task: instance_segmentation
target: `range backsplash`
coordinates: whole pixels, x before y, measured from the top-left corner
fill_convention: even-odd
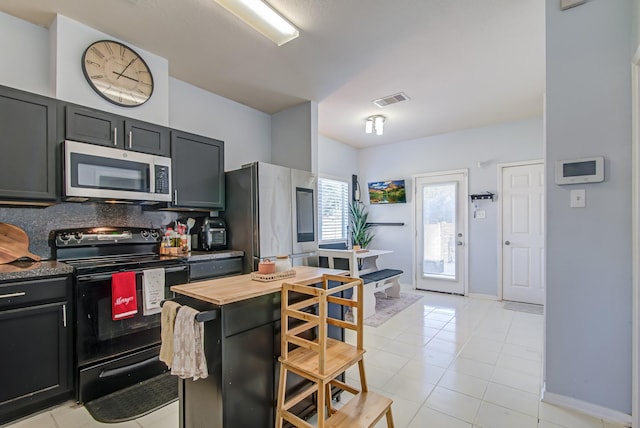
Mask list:
[[[27,234],[30,240],[29,251],[46,259],[55,258],[50,243],[53,230],[59,229],[79,227],[112,226],[121,226],[161,228],[173,222],[179,217],[178,213],[165,211],[151,211],[143,210],[141,206],[94,203],[61,203],[45,208],[0,208],[0,222],[12,224],[22,228]]]

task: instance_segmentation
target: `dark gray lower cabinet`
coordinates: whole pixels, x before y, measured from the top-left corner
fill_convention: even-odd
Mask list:
[[[57,278],[0,284],[0,341],[2,348],[0,355],[0,376],[2,387],[0,387],[0,424],[23,416],[69,398],[72,392],[71,371],[72,357],[71,309],[66,297],[70,295],[70,277]]]
[[[56,192],[56,128],[57,104],[56,100],[0,86],[0,146],[4,149],[0,161],[0,198],[6,200],[29,201],[55,201],[57,197]]]
[[[209,373],[209,378],[196,380],[187,379],[180,382],[180,428],[214,428],[237,427],[270,428],[274,426],[280,350],[280,306],[281,296],[279,292],[221,306],[217,306],[187,297],[178,295],[177,300],[200,311],[216,311],[217,318],[205,323],[205,351]],[[315,401],[307,399],[296,405],[293,412],[306,419],[315,413]],[[287,387],[288,395],[292,395],[306,387],[310,382],[290,375]],[[330,337],[344,340],[344,330],[337,328],[329,332]],[[340,306],[332,305],[331,312]],[[339,395],[336,389],[334,396]]]
[[[267,295],[222,306],[216,306],[182,296],[178,296],[178,301],[202,311],[213,310],[217,312],[217,319],[205,323],[205,351],[209,373],[209,378],[196,380],[187,379],[180,381],[180,427],[186,428],[261,427],[274,427],[274,295]]]

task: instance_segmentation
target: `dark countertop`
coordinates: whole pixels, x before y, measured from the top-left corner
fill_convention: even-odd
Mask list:
[[[0,265],[0,282],[3,282],[15,280],[30,279],[42,277],[59,276],[73,273],[73,267],[64,263],[53,260],[49,260],[37,262],[27,260],[25,261],[15,261],[11,263]]]
[[[244,257],[244,251],[234,250],[222,250],[220,251],[212,251],[208,252],[204,251],[193,251],[189,253],[185,258],[188,262],[203,261],[209,260],[229,258],[236,257]]]
[[[39,262],[35,262],[30,260],[21,260],[6,264],[0,264],[0,282],[53,276],[64,275],[73,273],[73,266],[53,260],[44,260]],[[235,257],[242,257],[245,252],[234,250],[225,250],[223,251],[214,251],[210,252],[198,251],[194,251],[184,256],[183,259],[189,262],[202,261]]]

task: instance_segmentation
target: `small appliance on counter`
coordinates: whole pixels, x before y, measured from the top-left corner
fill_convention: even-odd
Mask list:
[[[209,251],[218,251],[227,249],[227,229],[225,221],[220,218],[203,217],[198,219],[192,231],[191,240],[191,246],[192,250]]]

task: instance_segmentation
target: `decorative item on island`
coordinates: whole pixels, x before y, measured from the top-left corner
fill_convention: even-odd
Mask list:
[[[287,271],[268,273],[270,274],[262,274],[258,272],[251,272],[251,279],[254,280],[264,282],[268,282],[286,279],[291,278],[296,276],[296,269],[291,269]]]
[[[275,272],[284,272],[289,271],[292,269],[292,265],[288,255],[282,255],[280,256],[276,256],[275,268]]]
[[[258,265],[258,273],[261,274],[271,274],[275,273],[276,269],[276,263],[267,258],[264,258]]]

